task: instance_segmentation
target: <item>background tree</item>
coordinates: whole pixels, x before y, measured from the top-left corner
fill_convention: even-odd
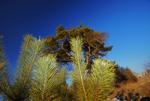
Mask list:
[[[83,26],[75,27],[77,28],[65,29],[64,27],[60,26],[56,29],[56,36],[50,36],[45,39],[45,43],[47,47],[46,48],[45,53],[48,54],[48,53],[55,54],[58,62],[63,63],[65,63],[72,62],[71,57],[72,54],[71,54],[70,39],[73,38],[79,37],[83,39],[83,47],[82,45],[83,52],[85,59],[85,60],[87,64],[87,68],[91,68],[91,66],[93,59],[95,59],[99,57],[105,56],[107,52],[111,50],[112,48],[112,46],[105,46],[106,44],[107,35],[106,33],[96,32],[90,28]]]
[[[136,76],[128,67],[124,68],[124,67],[117,66],[116,69],[116,76],[117,74],[116,79],[116,84],[124,82],[124,83],[127,82],[136,82],[137,81],[137,77]]]

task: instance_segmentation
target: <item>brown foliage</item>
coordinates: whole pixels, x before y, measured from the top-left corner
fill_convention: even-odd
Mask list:
[[[136,94],[137,93],[141,96],[149,96],[150,98],[150,74],[147,74],[143,75],[139,77],[136,78],[138,79],[134,82],[123,82],[119,84],[118,85],[115,89],[113,93],[110,97],[111,98],[115,97],[117,93],[118,92],[119,92],[123,91],[125,96],[127,96],[129,98],[128,94],[132,92],[132,93]]]
[[[56,29],[56,36],[50,36],[45,39],[45,43],[47,48],[45,51],[46,55],[48,53],[55,54],[57,58],[57,61],[61,63],[65,63],[72,62],[70,56],[71,58],[71,51],[70,44],[69,42],[71,38],[79,37],[83,39],[83,48],[85,60],[88,65],[87,68],[90,68],[92,63],[92,59],[93,59],[104,56],[107,52],[111,50],[112,46],[105,46],[105,42],[107,38],[107,37],[106,33],[96,32],[91,29],[87,27],[84,27],[82,26],[70,29],[65,29],[64,27],[60,26]]]
[[[117,79],[116,83],[123,83],[132,82],[136,82],[137,80],[137,78],[132,71],[128,68],[117,67],[116,72],[117,77],[115,78]]]

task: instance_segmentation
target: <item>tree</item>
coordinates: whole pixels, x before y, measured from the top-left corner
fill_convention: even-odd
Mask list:
[[[1,96],[5,97],[5,95],[6,93],[9,97],[12,93],[10,87],[10,85],[8,81],[7,69],[6,65],[7,66],[6,61],[3,45],[3,36],[0,36],[0,92]]]
[[[82,48],[81,48],[83,44],[81,39],[77,37],[78,38],[73,38],[71,41],[71,49],[73,54],[71,58],[73,62],[73,66],[74,68],[71,74],[72,80],[73,93],[75,97],[76,101],[105,101],[110,94],[113,88],[113,86],[115,79],[115,68],[116,64],[112,62],[107,60],[101,59],[100,58],[95,60],[94,61],[92,65],[91,74],[87,73],[86,66],[87,65],[85,62],[83,57],[82,56]]]
[[[114,67],[116,68],[116,84],[118,84],[128,82],[137,82],[137,78],[135,74],[129,69],[131,68],[125,67],[127,68],[119,66],[118,66]]]
[[[58,62],[63,63],[65,63],[72,62],[71,57],[72,56],[71,52],[70,39],[73,38],[79,37],[83,39],[83,47],[82,45],[83,52],[87,66],[86,68],[90,70],[91,69],[92,61],[95,59],[106,55],[106,53],[112,49],[112,46],[105,46],[106,42],[105,44],[107,38],[107,34],[106,33],[96,32],[90,28],[84,26],[80,26],[75,28],[69,29],[65,29],[64,27],[60,26],[56,29],[56,36],[50,36],[45,39],[46,48],[45,53],[48,54],[48,53],[55,54]]]
[[[63,93],[68,94],[64,91],[63,87],[67,87],[66,82],[66,73],[65,69],[61,68],[60,67],[58,63],[56,61],[55,56],[49,54],[48,56],[43,56],[44,43],[43,40],[39,40],[29,35],[26,35],[24,39],[24,44],[23,42],[22,48],[17,67],[17,72],[15,76],[15,80],[13,83],[9,83],[9,78],[7,77],[7,73],[5,69],[8,67],[3,63],[6,63],[2,46],[0,43],[0,63],[2,67],[1,66],[0,75],[0,94],[9,101],[26,101],[30,100],[35,101],[67,101],[64,96]]]
[[[0,71],[3,71],[6,64],[5,53],[4,54],[3,43],[3,36],[0,36]]]
[[[78,37],[71,39],[70,47],[72,56],[70,57],[73,64],[74,69],[71,74],[72,79],[72,83],[71,87],[68,87],[66,83],[66,73],[65,69],[61,68],[59,63],[57,63],[55,55],[52,54],[46,55],[43,54],[43,50],[45,49],[43,40],[39,40],[29,35],[27,35],[24,39],[24,41],[19,59],[17,67],[17,72],[15,77],[15,81],[13,83],[9,83],[9,80],[7,76],[7,72],[3,68],[7,68],[6,64],[1,66],[3,66],[1,70],[0,73],[0,94],[9,101],[26,101],[30,100],[35,101],[102,101],[106,100],[106,99],[112,90],[115,77],[115,63],[112,62],[107,60],[102,59],[98,59],[94,60],[92,66],[90,75],[89,72],[88,74],[86,69],[87,65],[85,60],[85,56],[84,58],[82,52],[83,41]],[[5,63],[4,55],[2,49],[4,48],[0,47],[0,65],[1,63]]]
[[[24,39],[24,41],[21,52],[17,68],[18,66],[16,75],[15,80],[14,82],[10,84],[6,73],[2,74],[1,79],[2,77],[0,84],[0,88],[3,96],[7,98],[7,100],[12,101],[22,101],[27,100],[29,96],[29,92],[31,81],[31,72],[35,62],[36,62],[43,47],[44,46],[43,41],[41,41],[29,35],[27,35]]]
[[[57,64],[55,57],[53,55],[49,55],[47,56],[42,57],[36,62],[35,67],[33,71],[32,84],[31,83],[32,88],[31,86],[30,99],[33,101],[55,101],[53,100],[59,101],[63,101],[61,97],[61,93],[56,90],[61,89],[61,85],[65,85],[65,82],[66,78],[65,80],[66,73],[64,68],[60,69],[58,63]]]

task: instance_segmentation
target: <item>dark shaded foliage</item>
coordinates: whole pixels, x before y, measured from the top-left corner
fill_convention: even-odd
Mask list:
[[[77,28],[65,29],[64,27],[60,26],[56,29],[56,36],[51,36],[47,37],[45,41],[46,47],[45,53],[48,54],[48,53],[55,54],[59,63],[65,63],[72,62],[71,59],[71,49],[70,44],[69,42],[71,38],[79,37],[83,39],[83,52],[85,59],[86,63],[88,64],[87,67],[87,68],[91,68],[91,66],[93,59],[97,59],[96,58],[105,56],[107,52],[111,50],[112,48],[112,46],[105,46],[106,42],[105,44],[107,38],[107,34],[106,33],[96,32],[90,28],[83,26],[75,27]]]
[[[127,82],[136,82],[137,80],[137,78],[129,68],[117,67],[116,68],[116,76],[117,74],[116,79],[116,83]]]

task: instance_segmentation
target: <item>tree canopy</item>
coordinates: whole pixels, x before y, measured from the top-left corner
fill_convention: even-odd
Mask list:
[[[70,42],[69,44],[71,38],[74,38],[79,37],[83,39],[83,47],[82,45],[83,53],[84,58],[85,56],[85,61],[87,64],[87,68],[91,68],[92,61],[97,58],[100,57],[102,57],[106,55],[108,51],[111,51],[112,47],[113,46],[106,46],[106,44],[107,34],[102,32],[96,32],[92,29],[88,27],[82,26],[77,27],[69,29],[65,29],[63,26],[59,26],[56,30],[56,35],[54,36],[50,36],[45,39],[46,48],[45,52],[46,54],[50,53],[51,54],[55,54],[58,62],[63,63],[73,62],[71,60],[71,55],[72,55],[71,51]]]

